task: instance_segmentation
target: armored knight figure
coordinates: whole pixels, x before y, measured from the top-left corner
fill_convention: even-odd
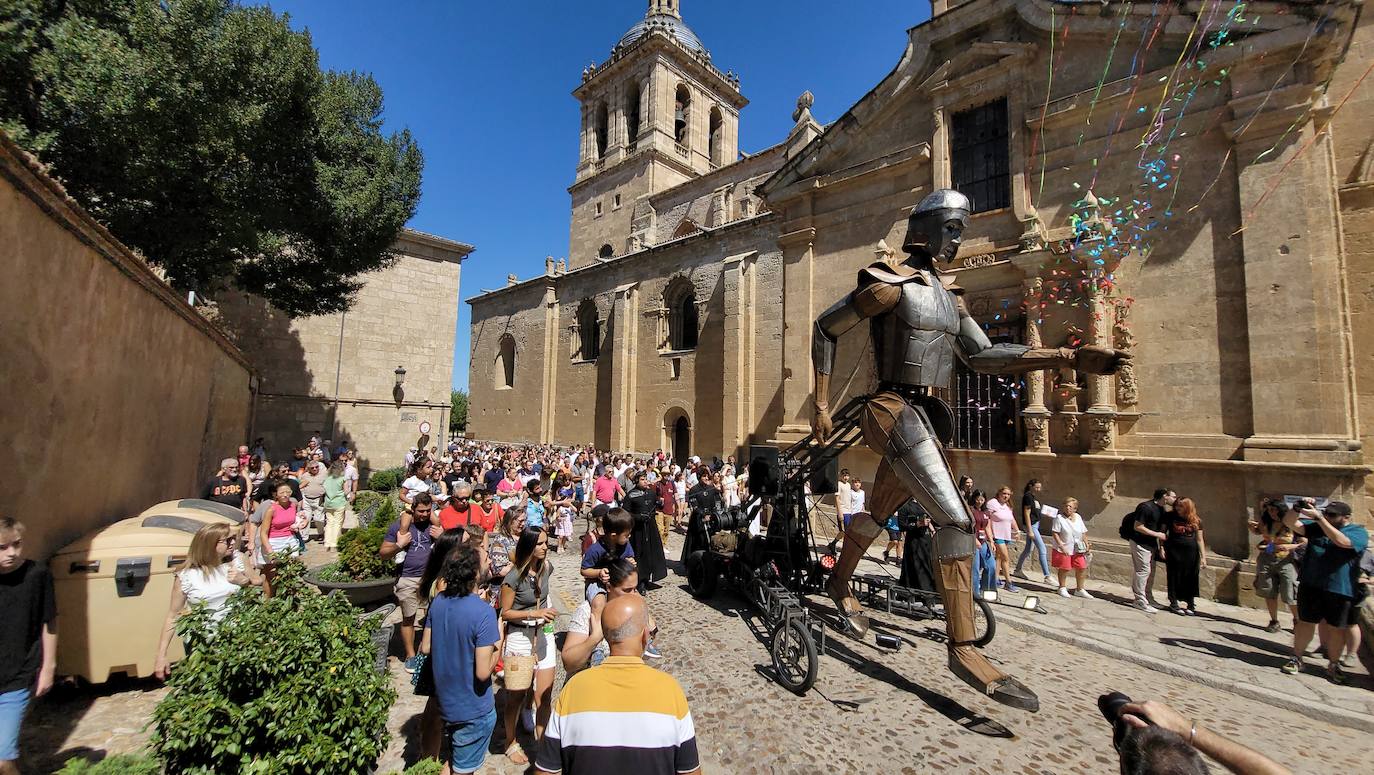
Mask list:
[[[868,514],[857,514],[846,529],[843,548],[826,587],[852,635],[863,635],[869,624],[848,584],[858,563],[895,510],[912,497],[930,514],[935,529],[936,579],[945,605],[950,671],[999,702],[1022,709],[1038,711],[1039,698],[1020,682],[996,669],[975,646],[971,568],[975,546],[968,507],[959,494],[941,446],[952,426],[949,408],[930,393],[932,388],[950,386],[957,357],[977,372],[1011,374],[1069,366],[1091,374],[1111,374],[1129,356],[1107,348],[1034,348],[1012,344],[991,344],[981,327],[970,317],[960,297],[962,291],[935,264],[955,257],[971,208],[969,200],[957,191],[945,189],[928,194],[911,213],[902,250],[909,254],[905,261],[880,260],[859,272],[857,288],[821,315],[814,327],[812,359],[815,372],[815,413],[811,428],[822,442],[833,432],[827,397],[838,337],[865,320],[870,321],[879,386],[867,399],[859,419],[864,443],[882,457],[871,492]]]

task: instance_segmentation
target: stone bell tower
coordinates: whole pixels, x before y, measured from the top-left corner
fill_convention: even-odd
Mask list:
[[[646,15],[620,38],[605,63],[588,65],[582,72],[582,83],[572,94],[582,103],[579,159],[575,181],[570,188],[572,211],[569,260],[574,269],[596,260],[621,255],[640,247],[629,242],[636,201],[736,161],[738,153],[738,115],[748,101],[740,93],[738,76],[715,68],[710,53],[682,19],[679,0],[650,0]]]

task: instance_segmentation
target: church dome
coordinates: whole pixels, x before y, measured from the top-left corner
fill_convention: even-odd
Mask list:
[[[694,54],[710,57],[706,48],[694,32],[683,22],[679,16],[668,13],[650,13],[627,31],[616,45],[616,49],[623,49],[639,41],[656,29],[661,29]]]

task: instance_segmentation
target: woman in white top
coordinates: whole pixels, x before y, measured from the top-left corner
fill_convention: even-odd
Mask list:
[[[1064,503],[1062,512],[1053,519],[1053,534],[1054,546],[1052,564],[1058,575],[1059,596],[1071,597],[1066,585],[1067,572],[1071,570],[1075,573],[1076,590],[1072,595],[1084,598],[1092,598],[1085,588],[1085,578],[1090,548],[1086,537],[1087,529],[1082,517],[1077,512],[1078,502],[1076,498],[1069,497]]]
[[[723,468],[721,476],[721,484],[724,500],[726,506],[736,506],[740,505],[739,492],[737,480],[734,474],[734,468],[728,465]]]
[[[236,556],[240,539],[239,528],[228,523],[210,523],[201,528],[192,539],[186,559],[176,571],[169,608],[160,640],[154,673],[158,678],[165,679],[169,671],[167,652],[175,630],[175,623],[184,610],[203,603],[212,612],[212,621],[218,622],[225,613],[225,605],[229,598],[244,586],[259,583],[249,579],[245,572],[241,559]]]

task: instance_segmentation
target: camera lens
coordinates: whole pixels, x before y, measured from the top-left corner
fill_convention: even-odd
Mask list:
[[[1098,697],[1098,707],[1103,716],[1109,723],[1114,724],[1119,720],[1122,707],[1132,702],[1130,697],[1120,692],[1112,692]]]

